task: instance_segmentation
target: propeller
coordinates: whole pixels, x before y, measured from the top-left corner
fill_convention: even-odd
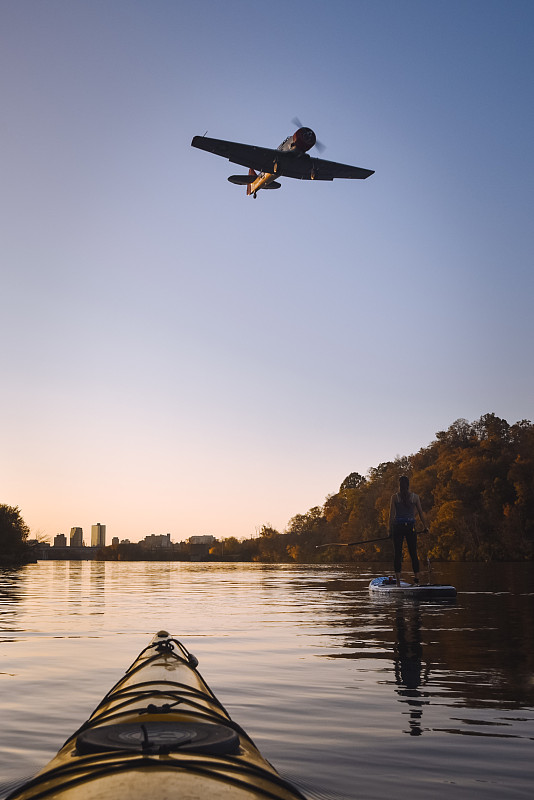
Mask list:
[[[326,147],[323,143],[316,139],[315,146],[320,153],[323,153],[326,148]],[[292,124],[297,126],[297,128],[300,128],[305,127],[297,116],[292,119]]]

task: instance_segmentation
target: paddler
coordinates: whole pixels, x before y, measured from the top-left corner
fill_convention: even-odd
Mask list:
[[[389,524],[390,535],[393,539],[394,547],[394,567],[397,586],[400,586],[400,579],[403,555],[403,541],[406,540],[414,574],[414,583],[419,585],[419,561],[417,553],[417,534],[415,530],[415,515],[417,511],[426,532],[428,528],[422,510],[419,496],[409,490],[409,478],[403,474],[399,479],[399,491],[391,497]]]

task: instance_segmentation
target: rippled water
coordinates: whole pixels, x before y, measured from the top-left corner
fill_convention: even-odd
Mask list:
[[[532,565],[437,565],[433,579],[458,586],[457,601],[423,602],[370,598],[367,582],[382,571],[378,565],[324,566],[184,563],[40,562],[15,572],[0,572],[0,796],[42,767],[89,713],[158,629],[166,628],[199,657],[201,673],[229,711],[283,775],[298,784],[310,798],[447,798],[531,798],[534,773],[534,569]]]

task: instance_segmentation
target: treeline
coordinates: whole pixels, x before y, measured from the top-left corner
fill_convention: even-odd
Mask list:
[[[29,534],[29,529],[23,519],[19,508],[5,504],[0,504],[0,566],[17,566],[26,563],[29,559],[29,549],[26,541]]]
[[[187,542],[176,543],[167,548],[148,548],[144,544],[127,542],[100,548],[96,554],[96,560],[127,561],[242,561],[262,560],[254,557],[258,555],[258,549],[253,539],[241,541],[233,537],[222,540],[216,540],[211,547],[194,548]],[[291,560],[287,554],[285,560]]]
[[[400,474],[409,474],[412,490],[418,493],[431,531],[424,538],[425,549],[433,560],[472,561],[532,560],[534,556],[534,425],[525,419],[513,425],[491,413],[472,423],[460,418],[446,430],[437,433],[435,441],[414,455],[402,457],[370,469],[366,477],[353,472],[343,481],[338,492],[326,498],[325,503],[291,519],[285,533],[280,533],[265,525],[256,543],[252,560],[314,562],[387,560],[392,557],[390,541],[346,548],[329,548],[317,550],[317,546],[330,541],[349,542],[388,536],[389,499],[397,489]]]
[[[457,420],[445,431],[437,432],[435,441],[414,455],[401,457],[371,469],[365,477],[355,472],[347,476],[336,493],[327,497],[324,504],[292,517],[284,533],[267,524],[262,527],[259,536],[241,541],[232,537],[218,542],[200,558],[207,560],[314,563],[321,562],[391,560],[392,554],[387,528],[391,495],[397,490],[399,475],[408,474],[412,490],[419,495],[431,531],[424,536],[425,550],[432,560],[473,561],[525,561],[534,559],[534,426],[528,419],[512,424],[490,412],[471,424],[464,419]],[[0,505],[0,565],[23,563],[28,559],[28,530],[17,507]],[[122,560],[197,560],[186,546],[173,546],[172,553],[164,550],[151,553],[141,546],[125,544],[101,550],[98,557]],[[316,548],[328,542],[359,542],[384,536],[385,541],[360,546]]]

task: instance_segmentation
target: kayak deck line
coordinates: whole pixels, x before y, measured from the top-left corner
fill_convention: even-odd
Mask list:
[[[273,767],[260,753],[247,733],[232,719],[197,670],[198,661],[178,640],[161,630],[105,696],[85,723],[67,739],[60,751],[41,772],[9,795],[5,800],[53,800],[112,800],[122,795],[131,800],[164,800],[173,795],[183,800],[196,800],[200,797],[229,800],[305,800],[304,795],[293,785],[280,776]],[[149,680],[140,680],[145,669]]]
[[[199,711],[189,709],[187,713],[192,715],[213,721],[219,721],[223,720],[225,725],[240,731],[244,736],[248,736],[237,723],[223,715],[215,712],[208,713],[199,702],[189,699],[185,699],[183,693],[173,692],[169,689],[164,691],[160,690],[145,691],[138,693],[132,691],[113,694],[113,701],[130,696],[130,699],[118,704],[116,709],[125,709],[121,711],[117,710],[113,715],[107,712],[97,715],[98,707],[87,722],[82,725],[67,741],[78,736],[82,732],[97,726],[104,720],[108,722],[131,714],[131,710],[126,708],[147,697],[167,697],[174,700],[174,703],[164,703],[161,707],[151,703],[144,709],[137,709],[138,715],[149,714],[168,714],[178,704],[191,706]],[[201,698],[212,704],[214,699],[209,696],[199,693],[193,697]],[[145,682],[136,685],[132,688],[147,686],[153,682]],[[187,688],[183,684],[168,682],[175,686]],[[217,705],[224,711],[223,707],[217,701]]]

